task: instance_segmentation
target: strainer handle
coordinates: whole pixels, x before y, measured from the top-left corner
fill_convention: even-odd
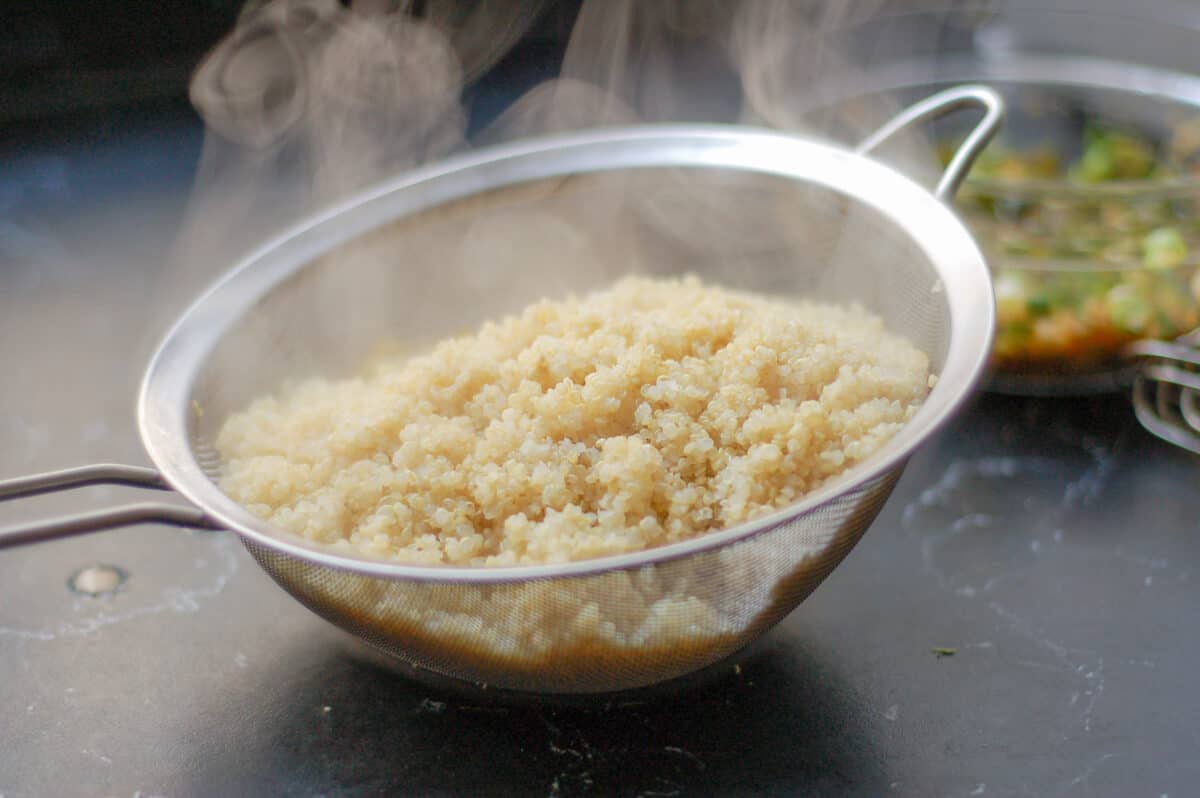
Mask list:
[[[0,529],[0,549],[143,523],[157,523],[196,528],[215,528],[199,509],[185,506],[153,503],[139,503],[129,505],[13,525]],[[0,481],[0,502],[43,494],[102,484],[113,484],[162,490],[171,490],[155,469],[112,464],[98,464]]]
[[[956,151],[939,180],[934,193],[937,198],[946,201],[953,197],[964,180],[978,156],[984,150],[1001,126],[1005,113],[1004,102],[1000,95],[990,88],[979,85],[965,85],[937,93],[907,108],[891,119],[858,145],[856,150],[860,155],[869,153],[906,128],[935,119],[965,108],[981,108],[984,112],[983,119],[975,126]]]

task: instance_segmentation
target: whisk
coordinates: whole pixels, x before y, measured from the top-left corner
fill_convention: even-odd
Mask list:
[[[1200,328],[1171,341],[1143,340],[1132,345],[1127,352],[1139,365],[1133,388],[1133,402],[1137,418],[1148,431],[1159,437],[1194,453],[1200,454]]]

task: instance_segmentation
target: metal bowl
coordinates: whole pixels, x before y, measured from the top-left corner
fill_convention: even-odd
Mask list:
[[[1083,184],[1071,179],[1015,174],[986,178],[970,175],[956,203],[988,257],[997,291],[998,327],[988,386],[995,391],[1023,394],[1086,394],[1128,388],[1139,370],[1129,347],[1142,339],[1177,339],[1200,323],[1200,179],[1185,173],[1169,178]],[[1003,140],[995,144],[1019,152],[1048,147],[1067,163],[1078,158],[1086,121],[1097,120],[1164,142],[1181,123],[1200,121],[1200,79],[1182,70],[1196,68],[1200,32],[1181,26],[1086,10],[1008,9],[991,13],[967,10],[908,13],[868,20],[838,33],[833,41],[854,56],[817,89],[793,100],[806,120],[839,139],[873,123],[884,108],[962,81],[983,81],[1004,96],[1009,113]],[[1165,264],[1147,255],[1146,245],[1155,230],[1167,226],[1182,233],[1188,251]],[[953,122],[939,126],[908,150],[926,152],[925,169],[934,168],[933,151],[961,134]]]

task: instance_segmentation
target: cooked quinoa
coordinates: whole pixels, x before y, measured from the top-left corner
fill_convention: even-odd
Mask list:
[[[257,515],[302,537],[367,557],[430,565],[493,566],[569,561],[643,550],[730,527],[793,502],[874,452],[911,418],[927,393],[930,379],[928,357],[861,308],[771,298],[709,286],[695,278],[666,279],[631,277],[587,296],[535,303],[522,312],[437,345],[425,355],[379,360],[358,378],[306,380],[256,402],[227,420],[216,442],[224,463],[221,488]]]
[[[691,557],[561,579],[534,579],[466,586],[460,583],[373,579],[346,572],[288,570],[288,581],[312,602],[350,612],[355,632],[389,642],[411,659],[449,663],[457,677],[498,686],[559,692],[616,690],[671,679],[731,655],[793,608],[798,586],[820,580],[829,566],[828,549],[845,541],[845,530],[783,527]]]

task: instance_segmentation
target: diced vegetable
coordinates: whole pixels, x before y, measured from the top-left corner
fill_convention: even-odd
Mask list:
[[[1145,330],[1149,324],[1152,316],[1152,309],[1150,303],[1138,293],[1132,285],[1126,284],[1120,284],[1110,290],[1107,297],[1113,322],[1121,329],[1131,333],[1138,334]]]
[[[1176,337],[1200,324],[1200,188],[1193,194],[1155,192],[1156,181],[1200,176],[1200,123],[1199,119],[1180,125],[1171,140],[1159,146],[1147,138],[1094,120],[1085,125],[1079,159],[1065,166],[1058,151],[1045,145],[1019,152],[998,142],[982,154],[961,194],[960,203],[969,224],[993,260],[998,325],[993,359],[998,369],[1026,373],[1066,373],[1098,369],[1114,363],[1125,343],[1140,337]],[[1141,186],[1110,191],[1101,185],[1112,181],[1139,182]],[[1029,182],[1063,187],[1052,191],[1029,191]]]
[[[1143,263],[1147,268],[1159,270],[1170,269],[1183,265],[1187,261],[1188,251],[1187,244],[1179,230],[1174,227],[1160,227],[1147,234],[1142,241]]]

